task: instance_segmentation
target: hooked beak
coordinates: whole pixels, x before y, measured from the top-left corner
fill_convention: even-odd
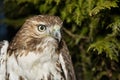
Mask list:
[[[60,26],[59,25],[55,25],[53,31],[53,36],[56,40],[60,42],[61,41],[61,37]]]

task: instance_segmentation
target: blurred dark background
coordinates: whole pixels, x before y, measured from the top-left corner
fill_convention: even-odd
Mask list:
[[[120,51],[120,1],[118,0],[0,0],[0,41],[5,40],[11,41],[13,37],[22,25],[27,18],[34,15],[44,14],[53,15],[59,16],[64,22],[63,26],[64,26],[63,30],[64,34],[63,37],[65,40],[69,48],[76,74],[77,80],[120,80]]]
[[[8,39],[7,36],[7,25],[3,23],[1,23],[0,26],[0,40],[7,39]],[[4,19],[5,18],[4,13],[2,10],[3,6],[3,1],[1,0],[0,3],[0,20]]]

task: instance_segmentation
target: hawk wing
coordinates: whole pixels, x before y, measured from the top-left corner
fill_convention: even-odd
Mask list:
[[[61,47],[59,59],[61,64],[62,69],[64,73],[66,80],[76,80],[76,79],[73,67],[70,54],[69,53],[67,46],[63,40],[62,43],[62,47]]]
[[[7,53],[7,49],[9,44],[8,41],[4,41],[6,40],[0,42],[0,80],[5,80],[6,70],[6,61]]]

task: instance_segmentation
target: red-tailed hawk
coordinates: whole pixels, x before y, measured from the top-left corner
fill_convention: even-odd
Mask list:
[[[0,61],[0,80],[76,80],[72,64],[70,55],[66,45],[61,35],[62,21],[59,17],[55,16],[42,15],[38,15],[28,19],[26,21],[18,32],[14,38],[10,43],[8,47],[8,41],[4,41],[1,45],[3,45],[1,48],[1,54],[0,58],[2,58]]]

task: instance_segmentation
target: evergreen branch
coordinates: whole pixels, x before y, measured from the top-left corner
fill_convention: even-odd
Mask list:
[[[114,19],[114,21],[106,27],[109,28],[113,29],[112,30],[112,34],[111,35],[115,36],[120,35],[120,17],[119,16],[115,16]]]
[[[94,43],[89,46],[88,51],[91,51],[91,49],[94,53],[96,50],[98,55],[105,53],[106,53],[106,57],[110,58],[112,60],[118,61],[119,45],[118,47],[117,43],[118,45],[118,41],[114,38],[110,36],[111,37],[106,37],[106,38],[98,41]]]
[[[89,15],[91,16],[94,15],[98,14],[101,10],[107,9],[111,9],[113,7],[118,7],[117,2],[118,1],[104,1],[102,2],[98,2],[96,7],[90,11]]]

